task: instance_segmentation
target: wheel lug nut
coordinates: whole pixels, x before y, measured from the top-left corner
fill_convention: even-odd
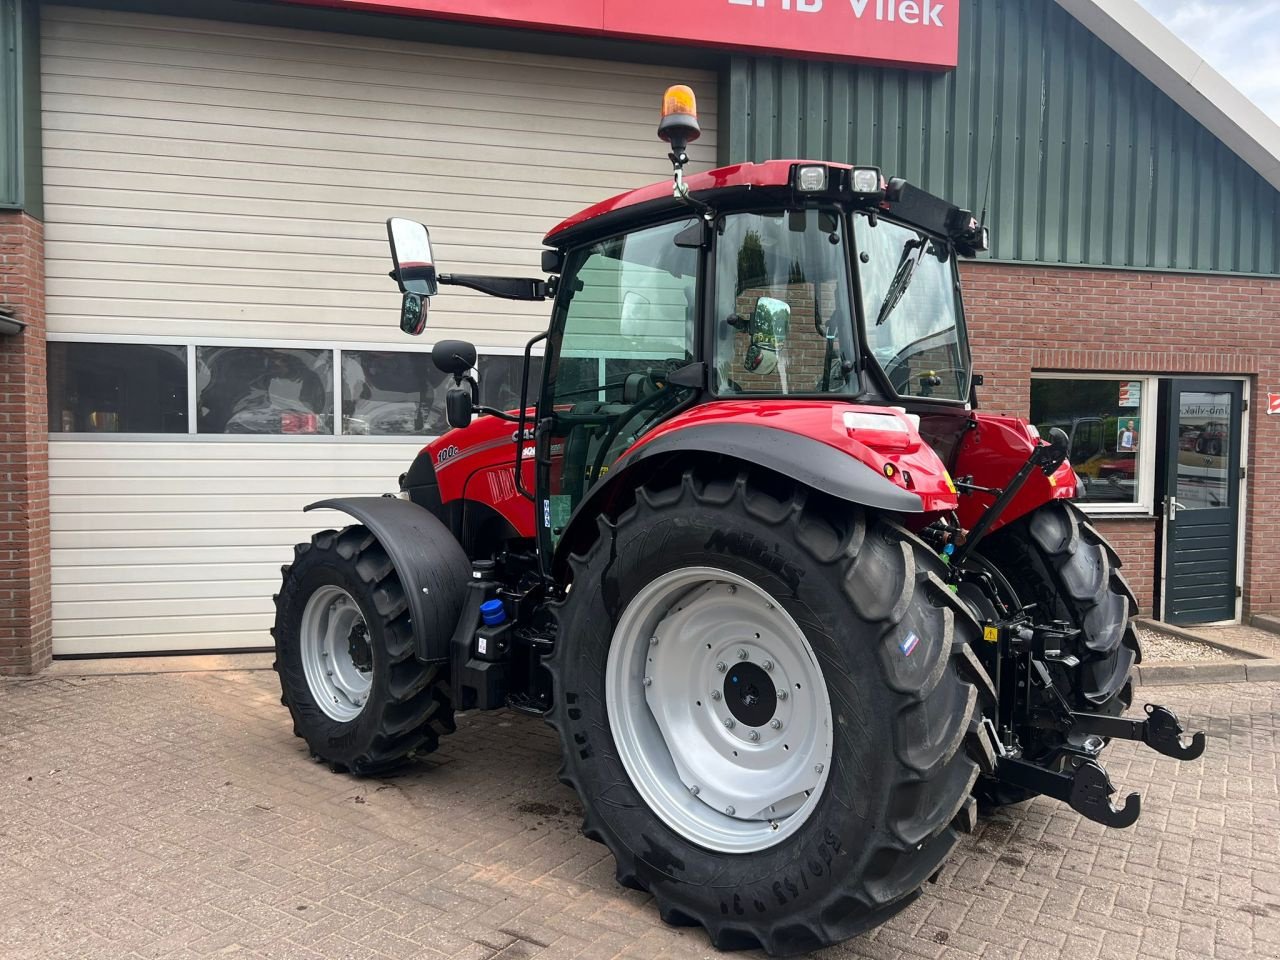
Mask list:
[[[327,678],[328,677],[333,677],[333,671],[326,671]]]
[[[727,665],[722,661],[716,662],[716,668],[718,672],[723,673],[727,671]]]
[[[824,771],[824,765],[821,763],[819,763],[814,766],[815,773],[820,774]]]
[[[727,587],[727,592],[731,595],[736,594],[737,588],[735,584],[729,584]]]
[[[658,637],[654,636],[650,638],[649,643],[652,647],[658,644]]]
[[[772,671],[774,667],[773,661],[769,659],[765,659],[761,664],[763,668],[767,671]]]
[[[725,808],[725,813],[732,816],[736,813],[735,807],[731,805]]]
[[[757,742],[760,740],[760,736],[759,732],[755,730],[751,730],[748,735],[748,739],[753,742]]]
[[[700,788],[696,785],[690,785],[688,789],[692,796],[697,796],[700,792]]]
[[[725,718],[723,721],[724,726],[728,729],[733,729],[736,725],[733,718]]]
[[[643,677],[643,685],[646,687],[651,687],[653,680],[649,677]]]
[[[781,720],[775,718],[770,721],[770,727],[775,730],[781,729],[782,725]]]
[[[737,652],[737,658],[740,660],[746,660],[749,655],[747,651],[743,648],[739,648]]]
[[[777,699],[780,701],[784,701],[788,699],[788,695],[787,691],[779,689],[777,692]]]
[[[718,701],[722,699],[722,694],[717,690],[712,690],[710,696],[713,701]]]

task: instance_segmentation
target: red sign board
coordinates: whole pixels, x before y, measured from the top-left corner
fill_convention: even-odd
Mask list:
[[[1268,406],[1267,413],[1270,415],[1280,415],[1280,394],[1268,394]]]
[[[926,68],[955,67],[958,61],[960,0],[537,0],[292,0],[297,3],[464,20],[476,22],[595,35],[828,58],[840,58]]]

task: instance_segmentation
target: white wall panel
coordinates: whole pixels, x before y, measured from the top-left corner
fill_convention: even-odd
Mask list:
[[[536,276],[542,236],[565,216],[617,192],[670,176],[665,147],[655,135],[659,95],[670,82],[691,82],[699,92],[704,135],[691,149],[695,170],[711,166],[716,150],[716,78],[712,73],[75,8],[45,7],[42,40],[48,326],[54,336],[287,341],[403,345],[396,323],[399,296],[389,278],[384,219],[395,214],[426,220],[442,270]],[[156,439],[92,439],[56,436],[50,447],[55,653],[66,654],[267,646],[272,596],[293,544],[342,516],[301,513],[304,504],[327,496],[388,493],[424,441]],[[515,304],[451,289],[433,302],[429,339],[459,336],[485,347],[514,348],[546,324],[546,305]]]

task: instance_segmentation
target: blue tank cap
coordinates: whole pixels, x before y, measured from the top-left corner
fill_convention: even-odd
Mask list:
[[[505,608],[502,600],[498,599],[492,599],[481,604],[480,609],[484,623],[490,626],[494,626],[499,625],[505,622],[507,618]]]

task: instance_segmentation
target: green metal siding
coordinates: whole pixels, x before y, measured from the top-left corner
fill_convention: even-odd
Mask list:
[[[730,67],[729,98],[722,101],[722,140],[732,161],[793,157],[872,163],[978,212],[982,206],[990,170],[989,217],[996,260],[1191,271],[1280,275],[1280,192],[1052,0],[965,0],[961,18],[960,66],[953,72],[936,73],[777,58],[734,57]]]
[[[23,209],[38,217],[42,212],[39,99],[38,17],[35,0],[0,0],[0,209]]]
[[[0,208],[21,207],[23,158],[21,61],[20,50],[20,20],[17,0],[0,0]]]

